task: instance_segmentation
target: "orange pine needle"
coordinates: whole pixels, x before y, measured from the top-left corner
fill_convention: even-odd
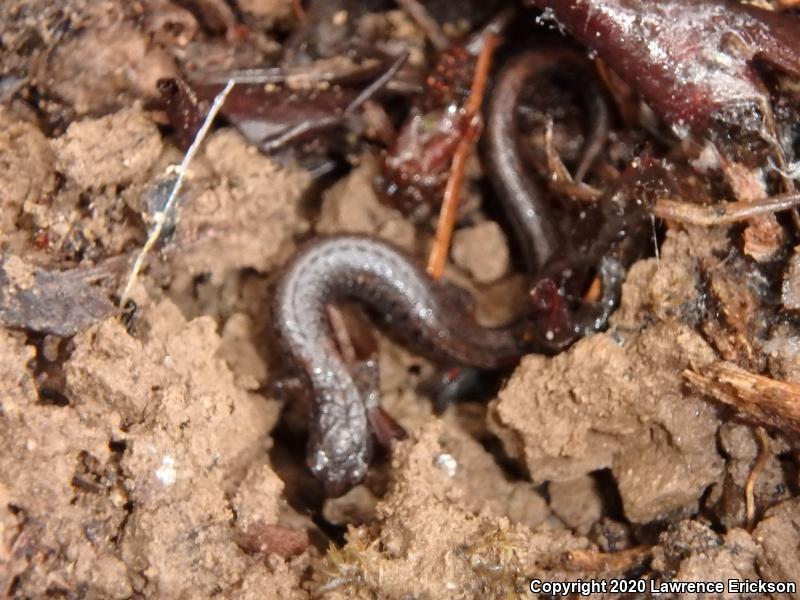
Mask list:
[[[295,14],[296,18],[301,22],[305,20],[307,15],[302,3],[302,0],[293,0],[293,7]]]
[[[437,280],[443,276],[446,259],[448,255],[458,208],[466,163],[479,136],[481,125],[480,111],[486,87],[493,54],[499,42],[499,36],[490,32],[486,37],[478,59],[468,101],[464,109],[464,117],[467,123],[467,129],[453,156],[450,175],[445,190],[436,233],[427,268],[428,275]]]

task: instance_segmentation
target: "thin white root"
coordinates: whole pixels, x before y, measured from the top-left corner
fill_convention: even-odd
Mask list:
[[[207,115],[177,170],[177,178],[163,209],[153,215],[154,223],[142,248],[138,254],[129,275],[120,298],[119,307],[123,310],[128,301],[131,290],[143,265],[146,256],[158,240],[161,234],[168,215],[172,212],[176,203],[190,164],[208,133],[210,127],[228,95],[235,85],[235,81],[231,79],[227,83],[223,90],[215,97]]]

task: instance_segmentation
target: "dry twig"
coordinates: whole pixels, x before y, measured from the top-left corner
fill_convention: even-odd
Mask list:
[[[690,384],[701,392],[737,409],[742,418],[758,424],[796,434],[800,434],[800,384],[779,381],[762,375],[751,373],[730,362],[718,362],[705,368],[703,374],[688,370],[684,371],[683,375]]]
[[[397,0],[397,4],[403,9],[422,30],[426,36],[437,50],[441,51],[447,48],[450,44],[450,40],[436,21],[429,13],[423,4],[416,0]]]
[[[466,164],[480,132],[480,109],[486,87],[493,54],[499,42],[499,37],[493,32],[489,32],[486,36],[478,59],[469,97],[464,112],[464,117],[468,124],[469,129],[462,139],[455,151],[439,217],[436,234],[427,267],[428,274],[435,279],[440,279],[443,274],[455,223]]]
[[[755,524],[755,513],[756,509],[754,493],[755,485],[759,476],[765,467],[770,456],[770,440],[766,430],[762,427],[758,427],[756,431],[759,441],[759,453],[745,484],[746,525],[748,530],[752,530]]]
[[[794,193],[774,197],[755,202],[725,202],[706,206],[664,198],[657,201],[653,210],[653,214],[662,219],[700,226],[726,225],[794,208],[800,206],[800,194]]]
[[[297,16],[298,21],[303,22],[307,18],[307,14],[302,2],[302,0],[293,0],[293,8],[296,18]]]
[[[143,247],[137,256],[121,295],[119,306],[124,308],[129,298],[130,292],[139,274],[147,254],[159,239],[166,221],[173,210],[190,164],[207,134],[216,116],[228,95],[235,85],[234,80],[229,80],[223,90],[216,96],[202,125],[177,170],[177,176],[174,186],[164,207],[153,215],[154,224]]]

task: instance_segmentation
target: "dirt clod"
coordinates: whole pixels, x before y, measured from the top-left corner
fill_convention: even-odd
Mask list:
[[[716,451],[715,433],[720,421],[711,407],[699,397],[685,395],[680,374],[684,365],[707,362],[713,355],[699,336],[680,325],[659,325],[634,336],[599,334],[579,342],[571,352],[550,360],[532,356],[525,359],[493,406],[494,427],[511,455],[523,458],[534,481],[569,480],[600,469],[611,468],[618,483],[628,519],[638,523],[665,517],[676,511],[688,513],[697,509],[698,495],[721,475],[722,461]]]
[[[505,237],[500,228],[496,223],[490,221],[473,227],[458,230],[454,235],[452,253],[454,262],[465,270],[479,283],[491,283],[503,277],[509,269],[510,260],[508,248]]]
[[[157,127],[142,112],[134,109],[122,111],[106,117],[75,122],[70,126],[65,134],[54,142],[57,168],[85,189],[128,183],[141,174],[148,172],[160,155],[162,148]]]

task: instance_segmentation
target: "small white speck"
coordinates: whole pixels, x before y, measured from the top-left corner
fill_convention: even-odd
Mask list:
[[[449,477],[454,477],[458,469],[458,462],[451,454],[444,453],[437,456],[435,460],[435,465],[446,472]]]
[[[175,463],[174,458],[166,454],[162,459],[161,466],[156,470],[155,475],[156,477],[163,485],[168,487],[174,484],[176,480],[176,471],[174,467]]]
[[[552,341],[554,338],[554,333],[552,330],[548,330],[545,335],[545,336],[548,341]]]

